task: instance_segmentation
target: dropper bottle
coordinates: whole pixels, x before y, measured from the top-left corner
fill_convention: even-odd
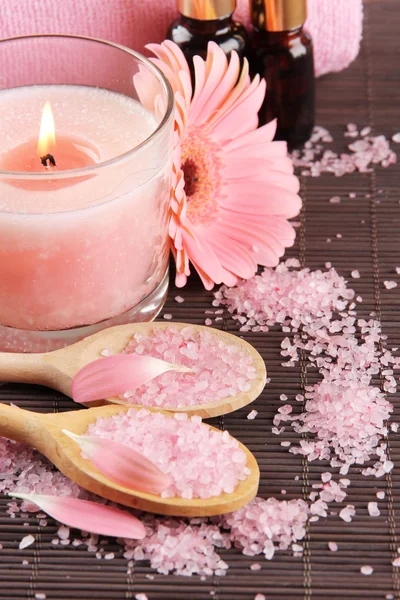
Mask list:
[[[252,71],[257,72],[267,80],[267,90],[265,100],[260,112],[260,122],[263,124],[277,117],[278,127],[275,139],[286,140],[290,149],[298,147],[308,140],[311,135],[315,121],[315,82],[312,38],[303,28],[307,15],[307,0],[251,0],[251,13],[253,28],[251,62]]]
[[[193,76],[193,55],[199,55],[206,59],[208,41],[215,41],[228,57],[234,49],[239,55],[239,59],[243,59],[247,40],[247,32],[243,25],[233,19],[233,14],[236,8],[236,0],[177,0],[177,8],[180,15],[171,25],[166,36],[179,45],[189,63],[190,68]]]

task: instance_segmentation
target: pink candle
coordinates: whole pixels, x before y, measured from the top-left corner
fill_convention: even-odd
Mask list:
[[[136,305],[155,289],[165,274],[168,258],[166,210],[170,168],[170,129],[143,145],[158,126],[155,117],[136,101],[119,93],[93,87],[66,85],[41,85],[0,90],[0,325],[21,330],[58,330],[93,324],[122,314]],[[51,102],[55,120],[55,137],[48,133],[45,145],[38,148],[38,135],[43,106],[47,102]],[[131,152],[132,148],[141,144],[140,152]]]

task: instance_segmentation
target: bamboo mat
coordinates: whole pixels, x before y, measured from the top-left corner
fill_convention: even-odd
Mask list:
[[[115,600],[133,598],[140,592],[147,593],[149,600],[253,600],[256,593],[263,592],[269,600],[275,598],[281,600],[342,598],[346,600],[383,599],[388,593],[400,600],[400,573],[391,563],[400,545],[400,470],[396,468],[383,480],[364,477],[353,469],[347,502],[356,505],[356,517],[347,525],[336,515],[310,525],[305,542],[304,558],[295,558],[288,552],[277,552],[272,562],[243,556],[238,550],[222,551],[220,556],[230,564],[227,576],[210,578],[203,582],[197,577],[162,576],[151,570],[147,563],[137,563],[132,574],[127,576],[126,561],[112,542],[106,548],[117,553],[112,561],[99,561],[84,549],[52,548],[51,541],[57,528],[53,521],[43,530],[32,517],[27,528],[18,517],[13,520],[6,514],[6,499],[0,500],[0,599],[34,598],[36,593],[45,593],[48,600],[65,599]],[[400,346],[400,289],[386,290],[383,285],[384,279],[398,279],[393,269],[400,264],[400,163],[387,169],[377,168],[373,174],[355,174],[339,178],[329,175],[314,179],[302,177],[304,207],[296,245],[288,255],[300,258],[303,265],[316,269],[328,261],[345,277],[355,268],[361,272],[361,279],[351,281],[351,286],[364,298],[358,314],[363,317],[375,310],[389,339],[389,346]],[[373,134],[384,134],[388,137],[400,129],[400,7],[399,0],[372,0],[366,4],[364,43],[358,60],[345,72],[325,77],[318,81],[318,124],[328,127],[335,139],[332,149],[344,151],[343,129],[347,122],[373,126]],[[255,421],[247,421],[248,408],[219,419],[217,423],[249,446],[258,459],[262,473],[259,495],[281,499],[306,497],[325,469],[323,464],[307,463],[280,446],[281,438],[271,435],[272,419],[279,405],[279,393],[299,393],[307,381],[313,383],[315,379],[302,368],[283,370],[279,353],[281,333],[271,332],[267,334],[246,334],[245,338],[263,354],[272,381],[252,407],[259,412]],[[165,312],[172,314],[174,320],[202,324],[213,297],[195,280],[182,291],[171,288]],[[19,385],[7,385],[0,388],[0,402],[14,402],[24,408],[46,412],[72,409],[72,402],[51,390]],[[381,516],[373,519],[368,517],[367,502],[375,500],[376,489],[386,489],[386,499],[380,502]],[[392,460],[400,466],[400,436],[390,433],[389,448]],[[28,532],[36,535],[36,543],[20,553],[18,543]],[[356,192],[358,197],[337,205],[328,203],[333,195],[348,196],[349,192]],[[235,323],[224,313],[221,328],[237,333]],[[360,567],[367,564],[374,567],[374,575],[367,577],[360,574]],[[400,417],[400,398],[394,398],[396,422]],[[339,552],[328,551],[328,541],[338,542]],[[249,566],[256,561],[262,564],[262,571],[250,571]],[[186,298],[185,304],[177,304],[173,298],[178,293]],[[294,442],[300,437],[292,432],[284,437]],[[22,567],[22,559],[30,560],[28,566]],[[147,579],[145,574],[155,574],[154,580]],[[370,192],[371,199],[363,198]]]

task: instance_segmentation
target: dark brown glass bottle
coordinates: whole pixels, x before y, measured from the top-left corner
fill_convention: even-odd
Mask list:
[[[278,127],[275,139],[286,140],[290,149],[300,146],[310,138],[315,122],[315,82],[312,38],[302,29],[307,15],[306,0],[252,0],[252,21],[254,28],[252,39],[251,66],[253,72],[257,72],[267,80],[267,90],[265,100],[260,112],[260,121],[263,124],[277,117]]]
[[[171,25],[166,36],[180,46],[188,62],[193,75],[193,56],[198,55],[205,59],[207,52],[208,41],[216,42],[228,57],[234,49],[239,55],[239,59],[243,59],[247,40],[247,33],[245,27],[240,23],[235,21],[232,16],[236,6],[236,0],[177,0],[177,8],[180,15]]]

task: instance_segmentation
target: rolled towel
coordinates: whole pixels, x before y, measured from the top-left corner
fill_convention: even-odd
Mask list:
[[[175,0],[79,0],[64,0],[60,2],[53,0],[10,0],[2,4],[0,24],[0,38],[39,33],[65,33],[97,37],[120,43],[141,52],[147,42],[160,42],[164,38],[169,24],[176,16]],[[331,71],[338,71],[347,67],[358,54],[362,31],[362,0],[309,0],[309,15],[307,26],[314,39],[316,74],[321,75]],[[238,0],[237,18],[249,26],[249,0]]]

